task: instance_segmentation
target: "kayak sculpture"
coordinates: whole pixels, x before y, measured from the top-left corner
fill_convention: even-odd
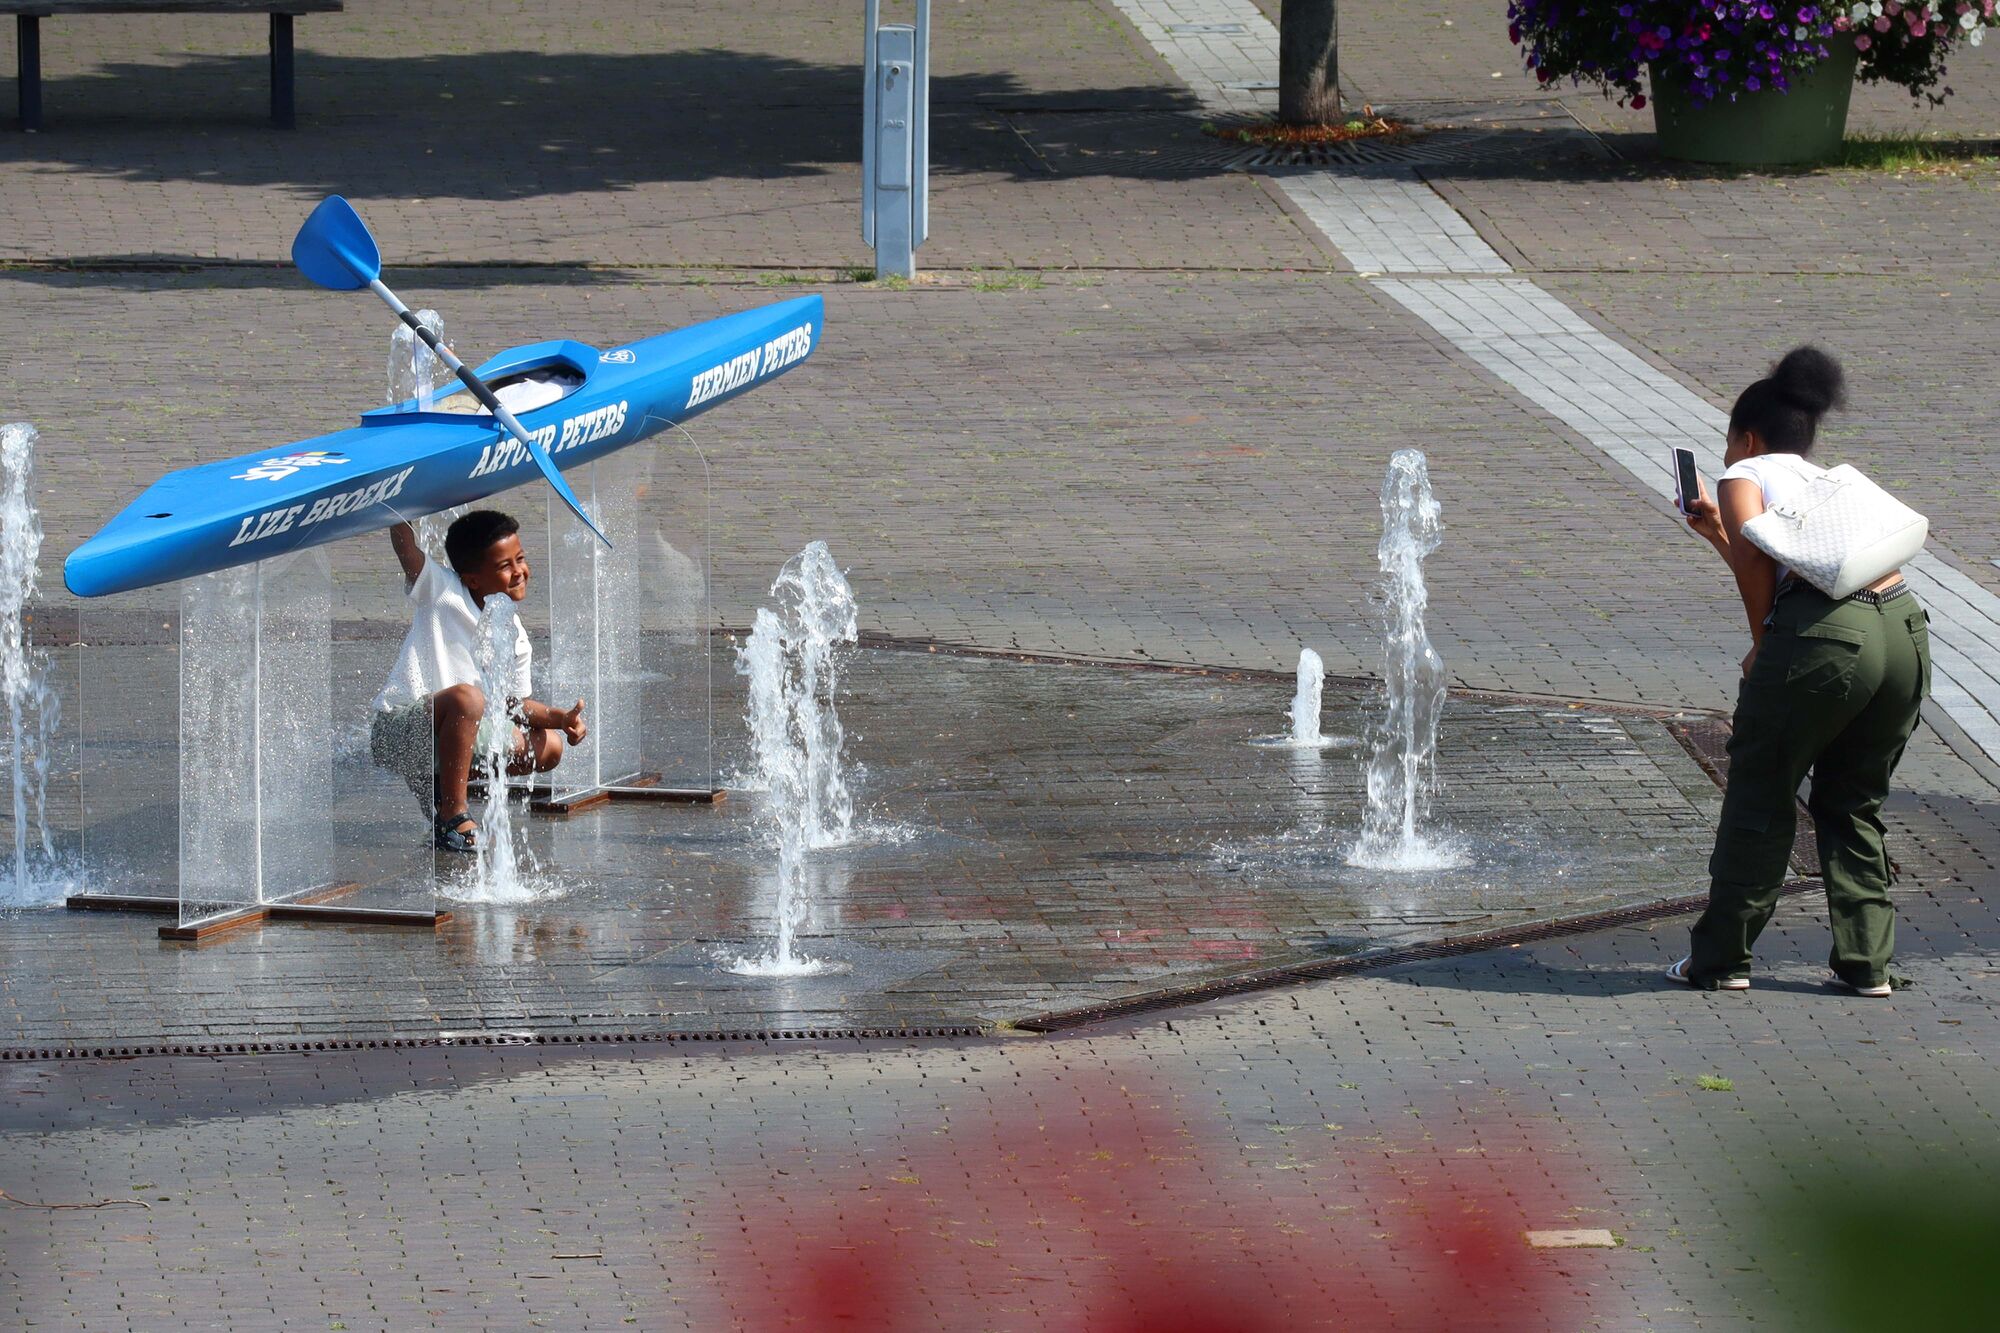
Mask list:
[[[823,327],[823,300],[815,295],[772,304],[606,350],[565,339],[512,348],[467,371],[443,346],[435,347],[464,383],[423,411],[412,401],[363,413],[358,427],[166,474],[65,560],[64,583],[78,597],[104,596],[246,564],[385,527],[510,489],[540,472],[579,516],[596,529],[558,473],[632,445],[750,389],[801,363],[818,345]],[[358,216],[338,197],[324,202],[301,231],[293,255],[304,272],[325,287],[375,290],[415,329],[414,318],[379,280],[379,255]],[[533,385],[539,404],[515,417],[494,397],[517,385]]]

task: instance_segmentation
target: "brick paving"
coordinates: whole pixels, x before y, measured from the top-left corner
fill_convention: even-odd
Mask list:
[[[607,1051],[373,1051],[285,1059],[0,1064],[7,1193],[44,1202],[145,1195],[153,1210],[0,1208],[0,1262],[19,1323],[74,1327],[763,1327],[798,1273],[863,1252],[863,1276],[923,1327],[1044,1327],[1081,1308],[1145,1321],[1149,1300],[1271,1300],[1367,1326],[1432,1317],[1455,1290],[1428,1190],[1475,1201],[1504,1265],[1489,1291],[1531,1292],[1545,1315],[1483,1307],[1498,1327],[1737,1327],[1765,1317],[1778,1255],[1755,1219],[1802,1181],[1850,1177],[1857,1152],[1980,1171],[1990,1102],[1997,789],[1926,730],[1910,751],[1889,816],[1903,918],[1899,997],[1869,1005],[1818,988],[1826,925],[1808,900],[1783,908],[1748,996],[1696,997],[1657,984],[1685,918],[1298,988],[1045,1041]],[[697,426],[717,465],[718,612],[736,624],[778,562],[810,536],[836,540],[874,629],[1001,647],[1277,668],[1310,642],[1338,673],[1369,671],[1373,486],[1390,448],[1426,447],[1451,527],[1434,569],[1433,633],[1462,684],[1673,706],[1724,706],[1741,632],[1719,570],[1596,451],[1361,280],[1267,176],[1218,170],[1189,113],[1199,101],[1111,4],[1007,4],[941,9],[937,234],[924,265],[1100,268],[997,284],[965,271],[909,292],[830,288],[832,340],[811,366]],[[738,268],[854,265],[853,159],[854,15],[788,0],[745,25],[723,6],[596,4],[549,11],[371,5],[301,23],[301,135],[264,128],[261,26],[199,17],[48,22],[49,134],[0,143],[9,260],[280,260],[298,215],[329,187],[355,195],[398,260],[499,265],[400,283],[482,347],[547,335],[553,297],[571,334],[606,341],[778,296]],[[1367,101],[1433,106],[1500,97],[1596,131],[1624,165],[1553,160],[1423,169],[1492,250],[1714,405],[1803,329],[1837,340],[1863,392],[1834,437],[1923,496],[1987,588],[1986,395],[1935,348],[1980,345],[1987,295],[1969,239],[1991,231],[1992,171],[1900,178],[1840,172],[1720,178],[1645,161],[1650,121],[1581,93],[1539,94],[1519,71],[1496,10],[1451,1],[1343,14],[1343,80]],[[10,317],[5,414],[43,426],[52,548],[71,543],[160,467],[321,430],[376,393],[383,330],[267,268],[6,275]],[[1858,89],[1857,128],[1992,136],[2000,93],[1988,50],[1961,57],[1942,113]],[[1622,1249],[1523,1256],[1521,1230],[1609,1226]],[[386,600],[376,559],[358,550],[342,570],[347,612],[379,624]],[[206,387],[257,366],[257,417]],[[1021,1190],[1023,1153],[1088,1188]],[[899,1290],[882,1270],[933,1273],[923,1291]],[[1919,310],[1929,351],[1905,352]]]
[[[1801,1185],[1830,1170],[1851,1180],[1859,1144],[1880,1161],[1980,1170],[1996,1078],[1980,1055],[1993,1034],[1989,924],[1974,886],[1940,880],[1906,886],[1903,962],[1916,984],[1888,1004],[1838,998],[1815,982],[1826,925],[1806,902],[1781,912],[1750,994],[1701,997],[1655,984],[1684,918],[1215,1005],[1078,1036],[955,1044],[736,1045],[698,1051],[416,1050],[244,1059],[0,1065],[0,1123],[13,1193],[46,1202],[140,1197],[152,1208],[0,1212],[0,1251],[11,1309],[26,1327],[157,1328],[218,1319],[244,1327],[764,1327],[802,1264],[874,1273],[873,1287],[911,1304],[895,1328],[1030,1328],[1143,1304],[1169,1255],[1199,1295],[1220,1289],[1278,1326],[1422,1326],[1428,1300],[1459,1295],[1438,1220],[1477,1199],[1466,1226],[1493,1239],[1503,1275],[1444,1326],[1472,1328],[1734,1328],[1770,1315],[1774,1267],[1794,1241],[1762,1220]],[[1618,1250],[1526,1254],[1520,1231],[1559,1226],[1607,1227],[1624,1242]],[[900,1256],[926,1275],[913,1291],[880,1276]],[[1516,1287],[1535,1294],[1534,1314],[1507,1303]],[[1729,1092],[1700,1090],[1698,1075],[1729,1078]]]
[[[1767,279],[1749,287],[1722,276],[1564,275],[1542,281],[1639,352],[1673,365],[1708,396],[1719,401],[1769,357],[1769,350],[1830,330],[1841,330],[1840,349],[1852,381],[1850,406],[1824,423],[1825,447],[1893,485],[1924,512],[1948,515],[1962,570],[1991,589],[2000,591],[2000,459],[1990,451],[2000,425],[2000,407],[1974,364],[1975,356],[1949,337],[1920,356],[1905,354],[1909,312],[1920,308],[1949,327],[1980,328],[1999,316],[2000,286],[1981,274],[1943,272],[1839,278],[1804,275]]]
[[[783,382],[694,423],[713,468],[717,616],[743,626],[780,562],[816,536],[833,538],[871,626],[891,633],[1034,651],[1285,669],[1309,643],[1338,675],[1373,672],[1376,497],[1387,453],[1406,446],[1426,449],[1451,537],[1431,570],[1436,644],[1462,685],[1660,704],[1726,708],[1734,686],[1716,673],[1738,618],[1711,558],[1658,499],[1603,485],[1608,466],[1363,283],[1312,276],[1191,274],[1051,277],[1037,290],[831,286],[825,346]],[[116,318],[146,335],[120,355],[131,396],[107,398],[90,382],[91,346],[53,341],[15,352],[19,415],[44,423],[44,518],[52,550],[78,541],[131,497],[137,476],[322,430],[377,394],[387,330],[371,310],[275,276],[204,275],[15,278],[11,300],[35,319]],[[795,293],[799,288],[600,274],[563,294],[562,332],[601,346]],[[549,334],[550,281],[534,275],[494,273],[402,288],[407,299],[443,309],[462,348],[496,348]],[[354,615],[393,616],[396,582],[379,549],[364,542],[334,553]],[[269,393],[256,417],[208,391],[201,375],[256,364]],[[1566,552],[1575,543],[1616,569],[1653,561],[1656,582],[1572,577]],[[1541,478],[1543,487],[1519,496],[1492,484],[1504,475]],[[92,452],[94,440],[126,450],[118,461]]]

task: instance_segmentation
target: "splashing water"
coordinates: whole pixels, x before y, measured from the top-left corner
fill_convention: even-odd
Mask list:
[[[778,601],[785,653],[792,665],[793,678],[788,697],[804,761],[804,828],[807,847],[826,848],[846,844],[853,835],[854,801],[842,770],[843,728],[836,709],[842,650],[858,641],[857,611],[852,591],[823,541],[814,541],[783,566],[770,591]]]
[[[1266,748],[1313,750],[1348,747],[1356,743],[1352,737],[1323,735],[1321,727],[1325,670],[1321,657],[1311,648],[1303,648],[1298,661],[1296,691],[1289,710],[1290,730],[1287,734],[1252,737],[1249,744]]]
[[[1439,723],[1446,695],[1444,664],[1431,645],[1424,622],[1428,598],[1422,563],[1441,544],[1441,510],[1431,492],[1426,460],[1421,451],[1405,449],[1393,454],[1379,495],[1384,528],[1377,551],[1385,600],[1385,711],[1367,770],[1367,803],[1360,837],[1348,854],[1348,863],[1363,868],[1406,871],[1440,869],[1463,864],[1466,858],[1447,835],[1426,828],[1437,787],[1435,764]]]
[[[1290,711],[1292,743],[1301,746],[1317,745],[1322,739],[1320,718],[1322,709],[1325,672],[1323,661],[1314,650],[1305,647],[1300,653],[1297,669],[1297,685]]]
[[[415,411],[434,411],[437,392],[456,379],[441,359],[406,325],[399,325],[392,334],[387,364],[387,402],[393,406],[411,402]],[[430,559],[444,561],[444,533],[452,520],[466,512],[469,506],[458,506],[438,514],[416,518],[414,526],[419,545]],[[415,311],[418,321],[449,347],[442,316],[433,309]]]
[[[771,588],[780,610],[759,609],[749,638],[738,654],[737,671],[749,680],[748,722],[758,780],[766,794],[765,809],[775,826],[779,853],[777,935],[772,952],[759,959],[738,958],[729,970],[751,976],[801,976],[824,972],[829,965],[797,953],[796,936],[808,919],[811,905],[805,889],[805,858],[809,849],[841,846],[853,837],[854,801],[841,769],[844,734],[837,710],[841,648],[856,642],[858,631],[854,596],[824,542],[815,541],[785,565]]]
[[[400,325],[393,331],[388,359],[387,401],[391,406],[414,401],[414,411],[431,411],[437,391],[456,378],[439,357],[406,325]],[[432,308],[415,311],[417,320],[441,342],[447,343],[442,316]]]
[[[772,977],[816,975],[826,970],[826,964],[798,952],[796,940],[811,907],[805,889],[808,796],[806,752],[797,735],[797,679],[788,660],[784,632],[778,617],[767,608],[758,609],[751,634],[739,653],[738,672],[750,680],[750,697],[747,715],[756,762],[766,776],[767,808],[775,824],[778,849],[776,935],[771,951],[759,958],[737,957],[728,969],[738,975]]]
[[[523,861],[532,859],[517,843],[507,793],[506,767],[512,758],[515,725],[508,708],[509,697],[519,692],[515,674],[516,618],[513,601],[502,592],[488,596],[481,609],[478,666],[486,706],[479,730],[479,767],[485,772],[487,796],[481,812],[476,857],[475,893],[464,896],[463,901],[501,904],[530,902],[541,895],[523,875]]]
[[[39,906],[55,900],[61,885],[44,881],[56,857],[46,821],[46,784],[52,739],[60,720],[60,699],[48,680],[46,653],[33,648],[27,637],[27,609],[36,592],[43,532],[33,493],[33,470],[37,431],[25,423],[0,424],[0,694],[5,695],[7,763],[11,778],[13,839],[11,881],[0,895],[0,907]]]

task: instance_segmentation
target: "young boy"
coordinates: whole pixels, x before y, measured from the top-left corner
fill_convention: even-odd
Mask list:
[[[371,733],[371,754],[377,764],[400,773],[418,794],[433,799],[434,843],[440,849],[467,854],[476,848],[477,824],[467,815],[467,786],[477,757],[489,748],[481,726],[487,705],[478,670],[480,606],[492,595],[503,594],[518,603],[526,596],[530,572],[514,518],[494,510],[476,510],[459,517],[446,532],[447,569],[427,558],[408,522],[391,528],[392,544],[405,576],[413,618],[388,681],[377,698]],[[510,774],[551,771],[560,761],[565,746],[585,739],[582,698],[566,712],[528,698],[532,649],[527,633],[517,620],[507,712],[516,725],[507,770]]]

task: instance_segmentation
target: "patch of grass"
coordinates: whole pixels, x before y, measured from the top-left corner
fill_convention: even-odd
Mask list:
[[[793,272],[765,272],[759,274],[757,281],[759,286],[772,287],[794,285],[816,285],[824,281],[817,273],[810,274]]]
[[[886,275],[878,276],[874,268],[853,267],[841,271],[842,278],[847,282],[887,290],[906,290],[913,285],[911,280],[897,275]],[[925,276],[920,274],[919,281],[925,280]]]
[[[1844,140],[1840,156],[1828,165],[1853,170],[1904,173],[1955,175],[1969,167],[1990,166],[2000,161],[2000,142],[1989,140],[1948,139],[1917,135],[1855,135]]]
[[[1040,275],[1032,272],[1010,271],[988,275],[983,275],[974,281],[973,290],[980,292],[1031,290],[1040,290],[1045,284]]]
[[[1716,1092],[1733,1092],[1733,1081],[1726,1077],[1709,1074],[1704,1074],[1696,1077],[1695,1082],[1697,1087],[1703,1091]]]

